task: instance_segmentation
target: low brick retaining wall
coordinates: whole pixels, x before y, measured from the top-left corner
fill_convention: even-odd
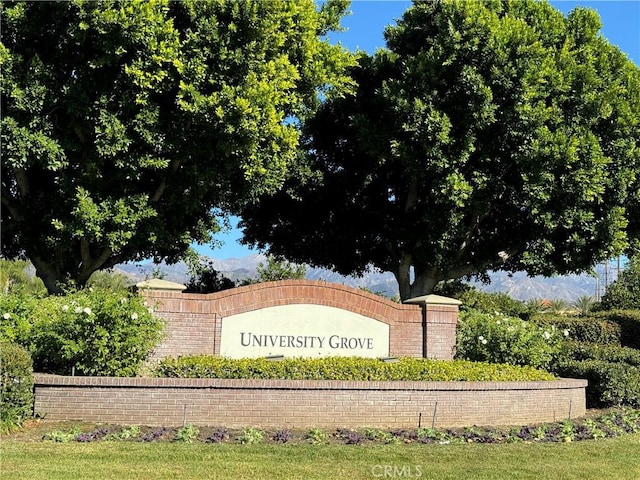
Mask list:
[[[413,428],[419,425],[430,427],[434,419],[437,427],[484,425],[516,425],[555,421],[582,416],[586,411],[585,389],[587,380],[563,379],[552,381],[517,382],[363,382],[341,381],[263,380],[83,377],[71,377],[35,374],[35,412],[49,420],[75,420],[92,422],[162,426],[177,426],[188,423],[204,426],[300,428],[354,427]]]

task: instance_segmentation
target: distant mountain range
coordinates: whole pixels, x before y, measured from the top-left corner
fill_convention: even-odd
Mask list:
[[[530,277],[521,272],[510,275],[504,272],[494,272],[490,274],[491,281],[489,285],[474,284],[481,290],[492,292],[505,292],[515,299],[526,300],[535,298],[544,299],[562,299],[571,301],[581,296],[597,297],[598,289],[604,294],[605,276],[608,284],[616,278],[616,268],[608,267],[605,275],[603,266],[599,281],[595,276],[585,274],[553,277]],[[392,273],[374,271],[368,272],[361,277],[344,276],[326,269],[308,268],[306,278],[314,280],[319,280],[351,286],[355,288],[363,288],[390,297],[398,295],[398,286]],[[188,284],[190,277],[187,266],[182,262],[172,265],[156,264],[150,262],[120,264],[114,270],[122,273],[136,282],[153,277],[155,272],[167,280]],[[256,267],[267,260],[264,255],[256,253],[242,258],[234,258],[222,260],[213,258],[204,258],[218,271],[234,281],[258,277]]]

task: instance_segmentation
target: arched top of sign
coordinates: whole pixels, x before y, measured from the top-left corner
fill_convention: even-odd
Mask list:
[[[215,313],[224,318],[238,314],[270,307],[297,304],[309,304],[322,305],[342,309],[387,323],[391,323],[404,312],[414,312],[422,307],[415,305],[404,305],[365,291],[343,285],[321,281],[303,280],[287,280],[255,284],[231,289],[207,295],[191,294],[200,298],[204,297],[215,306]]]

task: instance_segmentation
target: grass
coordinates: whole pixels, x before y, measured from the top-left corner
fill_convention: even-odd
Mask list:
[[[440,480],[467,478],[480,480],[503,479],[590,479],[637,480],[640,476],[640,433],[615,438],[565,443],[543,443],[428,445],[410,444],[357,446],[347,445],[269,445],[150,443],[132,442],[58,443],[27,440],[12,436],[2,439],[0,476],[3,480],[32,479],[108,480],[139,479],[210,479],[337,479],[418,478]]]

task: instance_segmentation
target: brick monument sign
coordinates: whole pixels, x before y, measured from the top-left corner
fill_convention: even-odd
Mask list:
[[[459,301],[431,294],[399,304],[367,292],[342,285],[319,281],[291,280],[254,284],[210,294],[181,293],[185,286],[168,282],[154,280],[139,285],[139,292],[155,310],[156,314],[167,321],[165,342],[155,350],[154,359],[181,355],[210,354],[236,358],[283,356],[288,357],[354,356],[365,357],[418,357],[444,359],[453,359],[456,338],[455,333]]]
[[[233,427],[370,427],[403,428],[415,427],[424,415],[440,426],[505,425],[544,422],[584,415],[586,409],[585,380],[560,379],[553,381],[519,382],[474,382],[285,380],[204,378],[155,378],[75,377],[35,374],[35,412],[52,420],[75,420],[142,425],[221,425]],[[182,294],[184,286],[153,280],[141,286],[140,293],[157,314],[166,320],[166,338],[153,354],[155,359],[197,354],[221,355],[231,357],[301,357],[336,356],[453,358],[459,301],[430,295],[399,304],[357,289],[319,281],[293,280],[257,284],[210,294]]]

